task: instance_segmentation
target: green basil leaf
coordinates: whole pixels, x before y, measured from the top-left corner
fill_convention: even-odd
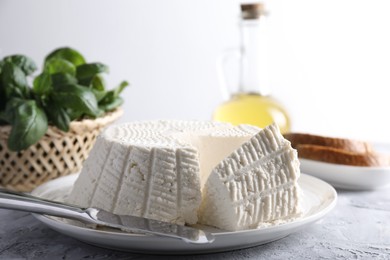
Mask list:
[[[110,103],[102,104],[100,105],[99,103],[99,108],[105,112],[113,110],[118,107],[122,105],[124,101],[123,100],[121,97],[115,97]]]
[[[109,104],[115,101],[119,96],[122,91],[128,86],[129,86],[129,83],[125,81],[122,81],[119,86],[112,90],[106,92],[106,95],[101,100],[99,103],[100,106],[104,106]],[[116,102],[118,102],[117,100]],[[107,111],[106,109],[105,111]]]
[[[5,111],[0,111],[0,126],[3,125],[8,125],[8,121],[6,120],[6,116]]]
[[[4,64],[4,60],[0,60],[0,73],[1,75],[2,68]]]
[[[45,72],[43,72],[34,79],[33,84],[33,89],[36,94],[41,95],[47,95],[52,89],[52,81],[51,76],[49,73]]]
[[[26,56],[22,55],[11,55],[13,56],[8,56],[4,58],[4,61],[13,63],[15,65],[19,67],[25,74],[26,75],[30,75],[35,71],[37,70],[37,67],[34,61],[30,58]]]
[[[50,122],[52,122],[56,127],[65,132],[69,131],[70,120],[71,121],[66,109],[60,107],[54,102],[49,102],[45,108],[45,111],[48,116]]]
[[[41,139],[46,132],[48,128],[48,123],[47,118],[44,111],[40,108],[34,100],[28,100],[16,107],[14,113],[14,117],[11,124],[12,128],[8,140],[8,148],[12,151],[19,151],[27,148]]]
[[[76,74],[76,67],[70,62],[64,59],[57,58],[53,58],[45,62],[45,71],[51,74],[60,73],[67,73],[73,76]]]
[[[5,62],[4,67],[3,65],[1,76],[2,86],[5,92],[5,96],[9,99],[12,97],[29,98],[30,89],[29,89],[25,73],[23,72],[21,68],[10,62]]]
[[[100,73],[107,72],[108,72],[108,67],[105,65],[101,63],[90,63],[88,64],[83,64],[79,66],[77,66],[77,69],[76,76],[79,82],[79,84],[86,86],[90,86],[94,77]]]
[[[93,77],[91,85],[91,89],[95,96],[98,102],[99,102],[105,97],[106,93],[105,88],[105,84],[106,84],[103,77],[101,75],[97,75]]]
[[[67,73],[56,73],[52,75],[51,74],[51,78],[54,86],[67,85],[73,85],[77,84],[77,79],[73,76]]]
[[[106,87],[105,88],[106,84],[106,83],[104,79],[101,75],[95,75],[92,80],[91,85],[92,89],[94,89],[100,91],[104,91]]]
[[[5,111],[4,109],[4,111],[0,111],[0,120],[5,121],[7,121],[7,117]]]
[[[58,58],[66,60],[70,62],[75,66],[78,66],[85,63],[86,62],[83,56],[77,51],[73,49],[67,47],[63,47],[55,50],[48,55],[45,59],[45,63],[49,60],[54,58]]]
[[[0,81],[0,111],[3,111],[5,108],[7,100],[5,90],[1,81],[1,79]],[[0,73],[0,80],[2,77],[1,76],[1,71]]]
[[[112,90],[108,91],[107,91],[105,95],[101,100],[99,103],[99,105],[103,105],[108,104],[114,101],[115,97],[114,95],[114,91]]]
[[[91,90],[94,94],[99,104],[100,102],[106,95],[106,91],[100,91],[92,88]]]
[[[119,97],[120,93],[128,86],[129,86],[129,83],[126,81],[122,81],[119,86],[114,89],[114,97]]]
[[[78,120],[82,119],[84,114],[83,112],[73,110],[68,108],[69,109],[66,109],[67,112],[69,116],[71,121]]]
[[[52,94],[53,101],[57,103],[60,107],[64,108],[68,108],[72,110],[81,112],[93,117],[99,116],[102,112],[98,109],[96,97],[90,89],[89,89],[79,85],[62,85],[60,86],[55,86],[55,90]]]
[[[15,115],[17,108],[26,102],[26,101],[20,98],[16,98],[14,97],[10,99],[9,100],[6,105],[5,111],[5,115],[4,119],[11,124],[15,119]]]

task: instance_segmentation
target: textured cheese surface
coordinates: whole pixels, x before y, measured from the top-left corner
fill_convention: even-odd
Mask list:
[[[214,167],[227,156],[259,131],[257,127],[245,126],[234,127],[229,124],[210,122],[188,121],[152,121],[130,123],[109,127],[99,136],[68,198],[68,202],[85,207],[98,207],[119,214],[126,214],[145,217],[180,224],[188,223],[193,224],[198,222],[197,212],[201,202],[201,189]]]
[[[208,179],[203,191],[203,201],[199,212],[200,223],[231,231],[255,228],[262,223],[269,223],[274,221],[292,218],[300,213],[299,196],[300,191],[297,182],[300,173],[297,154],[288,141],[284,139],[275,125],[271,125],[258,133],[215,167]]]

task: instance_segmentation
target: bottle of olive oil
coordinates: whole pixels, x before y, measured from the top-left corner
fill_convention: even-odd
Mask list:
[[[278,125],[282,133],[290,132],[290,120],[286,111],[280,103],[270,95],[266,59],[267,61],[266,32],[266,14],[263,4],[258,3],[254,4],[241,4],[240,32],[241,40],[239,52],[239,87],[238,92],[231,94],[228,100],[223,103],[214,111],[213,120],[224,122],[229,122],[235,125],[240,124],[249,124],[258,126],[262,128],[274,122]],[[219,67],[223,67],[223,61]],[[228,87],[224,86],[226,92]]]

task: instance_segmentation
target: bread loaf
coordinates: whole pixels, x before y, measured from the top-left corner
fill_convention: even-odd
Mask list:
[[[283,136],[291,142],[292,147],[296,148],[297,146],[302,144],[309,145],[314,145],[328,147],[332,147],[332,148],[344,150],[357,153],[368,153],[373,151],[372,146],[368,142],[362,141],[343,138],[326,137],[324,136],[308,134],[298,133],[290,133]]]
[[[294,148],[298,150],[298,156],[302,158],[325,162],[337,164],[356,166],[389,166],[389,156],[376,153],[370,143],[364,141],[341,138],[337,138],[315,135],[299,133],[289,133],[284,135],[291,143]]]

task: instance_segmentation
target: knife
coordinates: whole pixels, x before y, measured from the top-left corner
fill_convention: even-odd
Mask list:
[[[12,191],[0,188],[0,208],[10,209],[48,215],[77,220],[89,224],[94,224],[119,229],[126,232],[130,232],[143,233],[173,238],[182,240],[187,243],[196,244],[201,244],[212,243],[215,239],[214,235],[208,232],[199,229],[146,218],[127,215],[117,215],[101,209],[95,208],[81,208],[67,204],[43,199],[26,194]]]

